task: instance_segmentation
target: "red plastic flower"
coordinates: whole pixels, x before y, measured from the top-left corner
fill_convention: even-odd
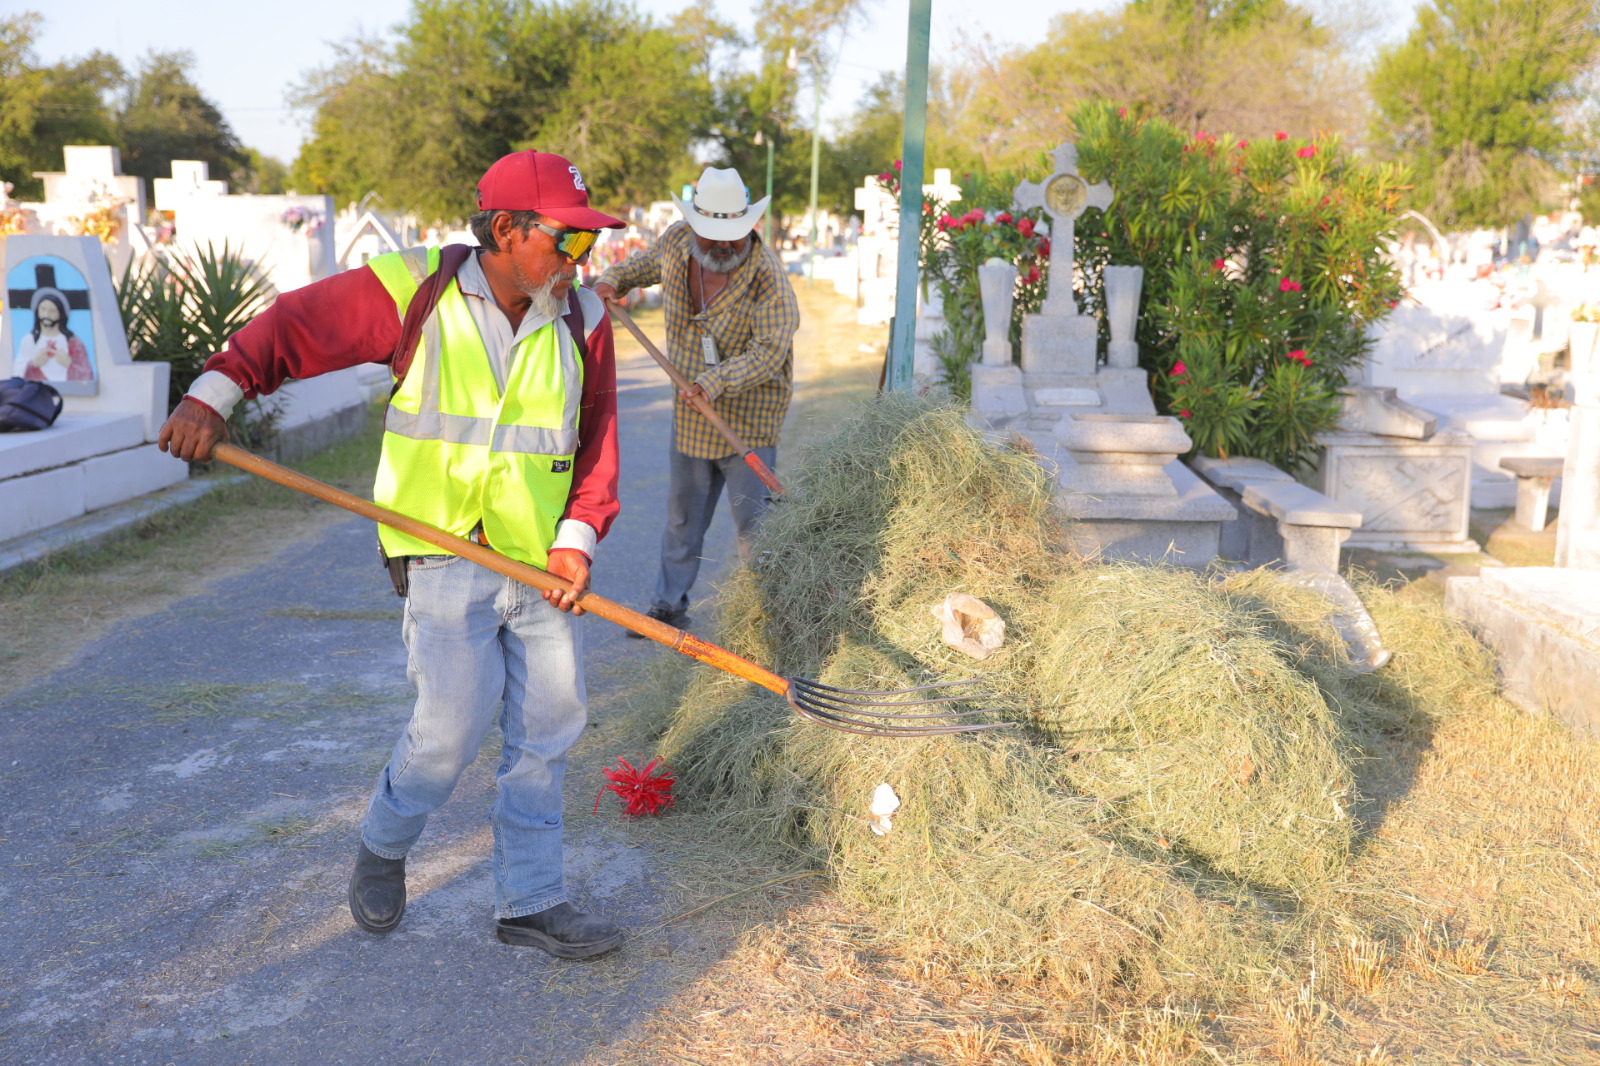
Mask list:
[[[1317,149],[1314,145],[1311,145],[1300,148],[1296,153],[1298,157],[1307,159],[1312,158],[1317,154]]]
[[[612,791],[627,804],[625,814],[636,817],[646,814],[659,814],[662,809],[673,807],[676,798],[670,793],[675,780],[671,769],[657,759],[653,759],[641,769],[636,769],[625,759],[618,756],[619,769],[602,769],[603,774],[613,782],[603,787],[597,795],[594,808],[597,813],[603,792]]]
[[[965,214],[961,220],[965,223],[976,223],[984,221],[985,215],[984,211],[979,208],[974,208]]]
[[[1218,258],[1213,261],[1213,268],[1218,271],[1224,270],[1226,266],[1226,260],[1222,258]]]
[[[1277,131],[1274,135],[1276,140],[1283,141],[1288,139],[1288,133],[1281,131]]]
[[[1026,283],[1031,284],[1037,283],[1040,279],[1042,275],[1037,265],[1030,267],[1029,271],[1026,277]]]
[[[1017,221],[1016,226],[1018,233],[1025,238],[1031,238],[1034,232],[1035,224],[1031,218],[1025,217]]]
[[[1286,277],[1280,280],[1280,292],[1299,292],[1303,289],[1300,284]]]
[[[1304,366],[1308,367],[1312,365],[1312,360],[1303,348],[1287,352],[1286,358],[1299,363]]]
[[[998,223],[1009,224],[1014,221],[1013,216],[1008,212],[1003,211],[997,215],[995,221]]]
[[[1188,373],[1188,369],[1184,363],[1180,360],[1171,369],[1170,374],[1175,378],[1180,378]]]
[[[1038,242],[1036,253],[1040,258],[1048,259],[1050,255],[1051,247],[1050,239],[1046,238]]]

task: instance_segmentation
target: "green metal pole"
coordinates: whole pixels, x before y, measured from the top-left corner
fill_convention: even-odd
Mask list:
[[[891,340],[887,384],[892,391],[910,392],[913,382],[914,338],[919,270],[919,255],[926,120],[931,6],[932,0],[911,0],[908,22],[904,132],[902,158],[897,281],[894,324]]]
[[[814,98],[812,151],[811,158],[810,193],[811,228],[810,233],[810,260],[808,274],[808,285],[814,287],[817,255],[818,235],[817,205],[820,150],[820,110],[821,88],[819,73],[813,61],[813,76]]]
[[[770,201],[772,194],[773,181],[774,151],[773,139],[770,135],[766,137],[767,161],[765,194],[768,201],[768,207],[763,216],[763,243],[770,246],[770,230],[772,211]]]

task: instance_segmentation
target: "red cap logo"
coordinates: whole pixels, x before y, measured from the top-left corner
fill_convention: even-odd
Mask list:
[[[477,189],[478,210],[534,211],[574,229],[624,228],[626,223],[589,207],[588,192],[578,168],[563,156],[528,150],[505,156],[492,165],[480,180]]]

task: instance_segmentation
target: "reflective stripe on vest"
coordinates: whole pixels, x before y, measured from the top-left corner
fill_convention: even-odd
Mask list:
[[[451,282],[424,325],[417,354],[388,408],[374,500],[463,537],[481,521],[492,545],[509,556],[542,568],[570,491],[584,371],[566,327],[557,319],[521,342],[508,370],[503,393],[495,379],[486,348],[457,285]],[[392,296],[402,319],[420,282],[438,265],[439,250],[417,248],[374,258],[367,263]],[[387,555],[438,554],[437,548],[382,526],[379,534]]]

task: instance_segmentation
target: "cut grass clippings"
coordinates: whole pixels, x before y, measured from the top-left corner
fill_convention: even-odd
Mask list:
[[[1394,983],[1399,942],[1423,913],[1450,914],[1400,888],[1375,888],[1360,855],[1409,788],[1430,738],[1460,715],[1501,715],[1491,658],[1427,597],[1357,581],[1395,659],[1382,672],[1354,672],[1321,597],[1262,572],[1204,574],[1170,568],[1090,564],[1063,554],[1044,478],[1028,454],[987,445],[953,408],[881,396],[795,465],[787,499],[770,513],[758,540],[758,564],[724,588],[719,641],[784,673],[866,690],[982,674],[1017,730],[971,736],[881,740],[841,734],[798,719],[782,700],[727,676],[666,661],[639,710],[677,774],[685,805],[748,844],[831,871],[840,903],[872,922],[871,941],[922,974],[953,973],[1014,996],[1112,995],[1145,1005],[1178,994],[1213,1009],[1249,1003],[1276,1034],[1261,1039],[1299,1055],[1325,1018],[1326,975],[1345,972],[1349,995],[1384,995]],[[980,665],[945,648],[927,608],[955,590],[990,602],[1007,621],[1007,645]],[[887,837],[870,834],[864,816],[873,787],[887,780],[904,802]],[[1584,976],[1572,969],[1544,980],[1543,1001],[1556,1005]],[[1162,1014],[1139,1032],[1158,1031],[1178,1015]]]

